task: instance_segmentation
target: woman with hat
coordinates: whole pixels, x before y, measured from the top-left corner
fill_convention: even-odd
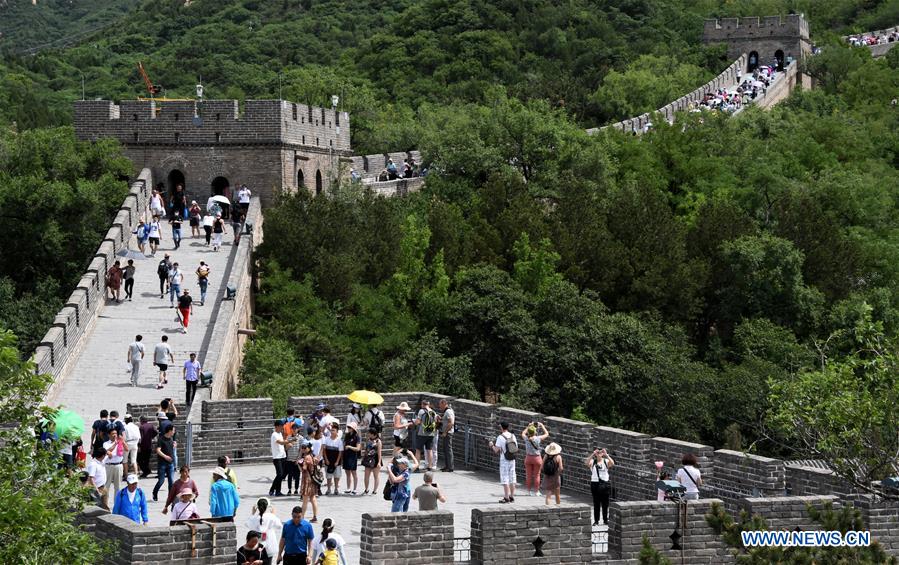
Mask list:
[[[545,449],[545,455],[542,466],[543,476],[543,485],[545,496],[545,504],[548,506],[553,495],[555,496],[556,504],[560,505],[560,499],[561,479],[564,468],[561,455],[562,449],[559,444],[552,442]]]
[[[357,430],[362,421],[361,414],[361,405],[357,403],[351,403],[350,411],[346,418],[346,425],[348,425],[352,422],[357,425]]]
[[[360,438],[358,432],[358,424],[352,421],[347,423],[343,442],[344,444],[344,452],[342,462],[342,466],[346,476],[346,487],[345,494],[357,495],[358,482],[357,471],[359,453],[362,449]]]
[[[415,424],[407,418],[406,414],[410,409],[408,403],[404,401],[397,406],[393,419],[394,454],[394,456],[398,455],[402,448],[405,441],[408,436],[408,429]]]
[[[212,517],[226,517],[233,518],[239,505],[239,498],[235,485],[228,480],[228,476],[226,470],[221,467],[217,467],[212,471],[213,477],[213,482],[210,489],[210,512]]]
[[[179,499],[172,507],[172,513],[170,523],[180,520],[186,520],[200,518],[196,504],[193,501],[194,495],[194,491],[188,488],[183,488],[178,494]]]
[[[259,532],[259,537],[260,541],[264,547],[268,556],[277,556],[279,548],[281,533],[283,524],[275,514],[268,498],[263,497],[258,500],[246,522],[246,526],[249,530]],[[269,557],[267,561],[263,559],[264,565],[270,565],[272,557]]]

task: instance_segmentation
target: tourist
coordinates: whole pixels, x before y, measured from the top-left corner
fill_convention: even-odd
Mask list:
[[[200,288],[200,306],[204,306],[207,293],[209,278],[211,271],[210,267],[203,261],[200,261],[199,267],[197,268],[196,272],[198,284]]]
[[[158,189],[153,191],[150,199],[149,208],[153,216],[165,216],[165,207],[161,193]]]
[[[562,449],[559,444],[552,442],[545,449],[545,456],[542,463],[543,479],[543,486],[545,494],[545,505],[549,506],[551,497],[555,496],[556,505],[560,505],[560,492],[564,467],[561,455]]]
[[[322,431],[326,437],[333,424],[334,425],[339,425],[339,420],[331,414],[330,408],[325,404],[320,411],[320,415],[318,419],[318,426]]]
[[[326,472],[327,488],[325,496],[332,494],[332,483],[333,485],[333,495],[339,495],[339,485],[342,472],[341,465],[344,453],[344,444],[339,432],[339,427],[337,423],[333,423],[330,428],[329,433],[323,440],[322,445],[322,463],[325,467]]]
[[[168,283],[170,302],[170,308],[174,308],[176,299],[180,297],[183,280],[183,275],[179,268],[179,262],[174,262],[171,269],[168,274]]]
[[[193,297],[190,296],[189,289],[184,289],[182,294],[178,299],[178,317],[181,323],[181,329],[183,334],[187,334],[191,315],[193,314]]]
[[[124,436],[125,428],[124,423],[118,419],[119,413],[115,410],[109,411],[109,419],[107,425],[109,430],[116,430],[120,438]]]
[[[146,416],[140,416],[140,440],[138,446],[137,462],[140,469],[140,478],[146,478],[150,475],[151,471],[149,463],[152,452],[152,443],[158,433],[155,426],[150,422]]]
[[[273,556],[269,554],[264,545],[260,543],[259,539],[261,534],[251,529],[246,536],[246,543],[238,548],[237,553],[237,565],[270,565]]]
[[[323,415],[323,410],[328,406],[324,403],[319,403],[316,408],[314,412],[311,413],[309,417],[306,421],[306,432],[307,436],[312,436],[315,430],[319,428],[319,420]]]
[[[183,218],[187,217],[187,198],[182,184],[178,184],[173,195],[171,200],[173,212]]]
[[[172,237],[174,245],[174,250],[178,250],[180,248],[180,244],[182,237],[182,233],[181,231],[183,222],[181,212],[175,212],[170,221],[172,232]]]
[[[135,341],[129,345],[127,356],[127,363],[130,364],[131,370],[131,383],[132,387],[138,386],[138,382],[142,361],[145,355],[145,347],[142,342],[142,335],[138,334],[135,338]]]
[[[352,403],[348,415],[347,414],[345,425],[349,425],[351,423],[356,423],[358,431],[358,426],[361,424],[361,414],[360,416],[361,405],[357,403]]]
[[[243,214],[246,215],[248,211],[250,204],[252,193],[250,189],[244,184],[240,188],[238,192],[238,202]]]
[[[657,475],[657,481],[666,481],[671,480],[671,476],[670,472],[662,470],[660,466]],[[657,501],[666,501],[666,491],[662,489],[657,489]]]
[[[230,465],[231,461],[229,456],[225,455],[217,457],[217,466],[225,470],[228,480],[239,490],[238,482],[234,468]]]
[[[377,407],[380,405],[373,405],[368,408],[363,417],[360,429],[359,428],[360,434],[363,430],[368,431],[374,430],[380,437],[385,420],[383,412]]]
[[[138,473],[137,463],[138,451],[138,446],[141,436],[140,427],[133,422],[132,414],[125,414],[124,432],[123,437],[127,447],[127,456],[125,460],[125,468],[122,470],[125,475]]]
[[[270,437],[270,445],[273,463],[276,473],[269,490],[269,496],[283,496],[282,487],[282,482],[286,475],[286,470],[285,463],[287,455],[284,447],[288,445],[294,440],[291,438],[285,439],[283,435],[283,426],[284,422],[281,420],[275,420],[273,425],[274,429]]]
[[[406,457],[402,457],[395,460],[396,468],[396,472],[393,465],[388,467],[388,481],[392,485],[391,499],[392,501],[391,512],[408,512],[410,497],[411,499],[409,461]]]
[[[336,539],[328,538],[323,549],[315,565],[345,565],[346,562],[344,556],[338,552],[338,543]]]
[[[179,500],[172,505],[172,514],[170,520],[170,525],[179,520],[190,520],[200,518],[199,511],[194,500],[194,493],[190,488],[185,488],[179,491],[172,490],[172,494],[177,492]]]
[[[323,429],[316,427],[310,440],[311,452],[316,464],[320,464],[322,459],[321,449],[323,441]]]
[[[163,433],[164,429],[174,422],[178,415],[177,408],[172,398],[168,397],[161,400],[156,416],[159,424],[160,433]]]
[[[398,173],[396,164],[394,163],[392,159],[388,158],[386,166],[387,171],[389,176],[389,180],[394,180],[398,177]]]
[[[260,540],[268,555],[273,556],[277,555],[280,543],[280,538],[283,525],[276,515],[274,510],[268,498],[261,497],[254,506],[251,513],[246,522],[246,527],[252,531],[258,531],[260,535]]]
[[[358,432],[358,425],[354,422],[348,422],[343,441],[344,448],[342,460],[342,467],[346,474],[346,489],[343,493],[353,495],[357,495],[358,481],[357,470],[359,454],[362,448]]]
[[[455,417],[454,410],[446,399],[441,399],[438,404],[441,414],[439,419],[440,423],[440,443],[442,449],[444,464],[440,471],[447,472],[454,472],[453,440],[455,428]]]
[[[218,251],[222,244],[222,238],[225,231],[225,224],[223,219],[221,213],[217,213],[212,224],[213,241],[212,243],[214,251]]]
[[[187,465],[182,465],[179,470],[179,478],[173,484],[169,490],[162,513],[166,514],[169,507],[173,505],[176,497],[181,497],[184,491],[188,490],[194,495],[191,500],[196,499],[199,495],[199,489],[196,483],[190,476],[190,467]]]
[[[183,376],[185,383],[186,390],[185,405],[190,407],[195,396],[198,383],[202,368],[201,364],[197,361],[197,357],[196,353],[190,353],[189,360],[185,361],[183,368]]]
[[[363,495],[370,493],[373,495],[378,492],[379,482],[379,475],[382,464],[382,442],[377,431],[369,427],[368,436],[365,446],[365,450],[362,459],[362,464],[364,468],[364,488]],[[370,480],[373,476],[374,483],[372,489],[369,489]]]
[[[175,445],[174,440],[175,430],[174,425],[170,425],[165,430],[157,439],[157,446],[156,450],[157,458],[157,467],[158,479],[153,491],[153,500],[158,502],[158,493],[163,483],[166,482],[168,490],[171,493],[173,482],[173,472],[175,457]]]
[[[165,293],[167,289],[166,288],[169,278],[169,273],[173,266],[168,253],[167,252],[159,263],[157,269],[157,273],[160,284],[160,298],[164,298]]]
[[[210,245],[213,229],[213,225],[215,221],[215,218],[212,214],[208,213],[203,216],[202,221],[202,226],[204,231],[205,237],[205,245],[208,246]]]
[[[146,245],[149,239],[149,234],[150,232],[148,224],[145,222],[144,218],[140,218],[138,225],[132,233],[136,236],[137,245],[142,254],[146,255]]]
[[[114,499],[114,503],[112,513],[123,516],[141,525],[145,525],[149,523],[147,503],[144,492],[138,485],[138,480],[137,476],[133,474],[129,474],[126,478],[127,488],[118,491]]]
[[[310,442],[304,442],[301,447],[301,453],[302,461],[301,466],[302,474],[301,485],[302,507],[302,512],[301,516],[305,516],[306,510],[310,503],[313,511],[312,523],[317,522],[317,498],[319,491],[320,485],[314,478],[317,468],[317,464],[314,459],[312,453],[312,446]]]
[[[541,444],[549,437],[549,433],[543,422],[533,422],[533,420],[521,434],[526,450],[525,464],[526,478],[526,485],[529,496],[542,496],[539,490],[540,486],[540,475],[543,462],[541,455]]]
[[[164,334],[161,338],[161,342],[156,345],[154,349],[154,364],[159,370],[159,375],[156,389],[162,389],[167,382],[167,370],[169,364],[174,364],[174,359],[172,351],[168,343],[168,336]]]
[[[91,440],[91,444],[92,450],[98,447],[102,448],[103,444],[107,441],[108,421],[109,412],[105,409],[101,409],[99,419],[94,421],[92,425]]]
[[[235,247],[239,245],[240,236],[242,231],[242,225],[244,217],[242,212],[236,210],[231,216],[231,223],[233,235],[233,244]]]
[[[426,464],[426,470],[432,471],[436,469],[432,453],[434,438],[437,433],[437,415],[435,411],[431,409],[429,400],[423,399],[421,402],[421,408],[418,412],[414,422],[417,427],[415,453],[418,460]],[[413,471],[420,472],[423,470],[419,467]]]
[[[227,472],[222,467],[216,467],[212,472],[212,484],[210,488],[210,513],[212,517],[233,518],[240,503],[236,487],[228,479]]]
[[[344,551],[345,541],[339,534],[334,533],[335,525],[331,518],[327,518],[323,520],[321,527],[321,534],[315,537],[312,546],[312,563],[318,563],[319,557],[327,553],[327,548],[333,545],[333,551],[337,560],[332,561],[336,564],[345,565],[348,563]],[[322,563],[329,563],[326,558]]]
[[[88,486],[92,487],[91,494],[96,504],[105,510],[109,510],[106,491],[107,487],[107,481],[105,460],[107,453],[103,446],[93,448],[92,459],[86,466],[86,472],[88,476],[87,482]]]
[[[133,296],[134,278],[136,269],[133,259],[129,259],[123,270],[124,284],[125,295],[127,301],[132,301]]]
[[[149,224],[149,243],[151,252],[151,256],[154,256],[161,242],[162,236],[162,232],[160,224],[160,215],[154,215],[153,218]]]
[[[121,303],[120,295],[120,291],[123,274],[120,264],[120,261],[116,260],[112,266],[108,270],[105,279],[105,283],[107,291],[107,299],[114,299],[117,303]]]
[[[306,565],[311,562],[309,557],[312,552],[312,541],[314,537],[314,532],[311,523],[303,518],[305,512],[299,506],[295,506],[292,511],[292,518],[283,524],[278,554],[277,563],[283,563],[287,565]]]
[[[590,487],[594,508],[594,518],[593,525],[597,526],[601,517],[603,525],[608,523],[608,510],[611,492],[611,488],[609,471],[615,464],[605,449],[595,448],[585,461],[586,466],[591,469],[591,482]]]
[[[297,421],[293,415],[294,409],[288,410],[288,418],[284,425],[284,434],[286,438],[291,438],[292,440],[286,447],[285,471],[287,478],[288,495],[300,495],[300,483],[301,475],[300,471],[301,453],[301,447],[302,439],[299,432],[299,426],[302,425],[302,420]]]
[[[407,419],[406,414],[410,409],[409,405],[404,401],[397,406],[393,419],[394,457],[398,454],[403,447],[408,435],[408,429],[415,424]]]
[[[417,487],[413,493],[412,498],[418,501],[418,510],[423,511],[434,511],[438,509],[438,502],[445,503],[447,499],[439,486],[433,483],[433,473],[429,471],[424,474],[423,479],[423,484]]]
[[[683,455],[682,462],[683,467],[677,471],[676,478],[686,489],[685,500],[699,500],[699,488],[702,484],[701,474],[696,456],[691,453]]]
[[[515,463],[516,455],[518,451],[518,446],[515,437],[509,430],[509,424],[501,421],[500,425],[501,431],[495,440],[490,441],[490,445],[495,454],[499,454],[499,465],[500,483],[503,485],[504,497],[498,502],[503,503],[510,503],[514,502],[514,495],[516,479]]]
[[[202,210],[194,199],[191,203],[189,210],[188,209],[189,224],[191,228],[191,233],[193,238],[199,237],[200,233],[199,228],[202,214]]]
[[[107,478],[107,487],[111,485],[113,488],[113,499],[117,496],[120,489],[121,481],[123,477],[123,466],[128,448],[123,438],[119,435],[118,430],[111,426],[108,432],[108,440],[102,445],[107,453],[107,457],[105,461]]]

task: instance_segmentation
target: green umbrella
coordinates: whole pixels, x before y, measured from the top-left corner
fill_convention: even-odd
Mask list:
[[[70,410],[58,410],[51,419],[56,425],[56,433],[58,437],[74,440],[80,437],[84,431],[85,425],[81,416]]]

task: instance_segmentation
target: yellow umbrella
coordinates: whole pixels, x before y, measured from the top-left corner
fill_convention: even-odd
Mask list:
[[[366,405],[378,405],[383,404],[384,400],[382,396],[375,392],[366,390],[356,390],[346,397],[353,402]]]

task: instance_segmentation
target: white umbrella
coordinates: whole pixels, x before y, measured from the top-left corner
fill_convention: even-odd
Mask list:
[[[223,204],[230,205],[231,204],[228,198],[222,195],[216,195],[211,198],[212,203],[213,202],[218,202]]]
[[[752,86],[761,88],[765,87],[765,84],[763,82],[759,81],[754,81],[752,84]]]

